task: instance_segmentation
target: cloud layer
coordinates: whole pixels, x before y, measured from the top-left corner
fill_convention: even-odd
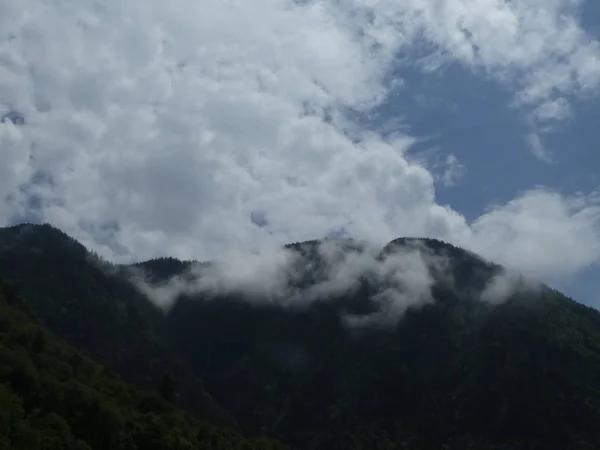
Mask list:
[[[514,105],[536,134],[548,124],[571,117],[573,99],[596,94],[600,80],[599,42],[580,28],[577,15],[582,3],[575,0],[450,0],[256,1],[186,0],[52,1],[32,0],[26,3],[0,0],[0,116],[19,113],[25,121],[4,120],[0,125],[0,222],[27,220],[51,222],[113,260],[143,259],[164,254],[187,258],[209,259],[229,248],[252,250],[333,233],[347,233],[379,244],[401,235],[437,236],[539,277],[568,276],[600,259],[600,213],[597,194],[569,196],[536,187],[508,203],[494,206],[471,223],[455,210],[436,202],[434,174],[406,157],[411,145],[417,138],[401,131],[383,136],[350,119],[353,112],[368,113],[402,85],[402,70],[409,67],[425,71],[443,70],[444,65],[458,63],[514,91]],[[448,155],[448,182],[457,180],[458,162]]]
[[[260,305],[272,304],[294,309],[303,309],[320,300],[332,301],[368,285],[370,289],[377,289],[369,295],[376,311],[360,314],[352,314],[340,311],[349,326],[375,325],[382,326],[395,324],[409,307],[422,305],[434,301],[431,290],[434,280],[431,271],[436,270],[448,277],[447,283],[453,284],[449,270],[451,262],[447,257],[435,254],[424,245],[396,248],[393,252],[381,253],[381,249],[367,244],[336,239],[322,241],[315,245],[302,245],[303,249],[278,248],[253,254],[244,253],[230,254],[210,263],[191,263],[183,273],[159,282],[152,281],[152,276],[139,267],[128,266],[125,273],[135,286],[158,306],[165,310],[170,309],[181,295],[192,296],[198,300],[210,301],[216,296],[242,294],[244,299]]]

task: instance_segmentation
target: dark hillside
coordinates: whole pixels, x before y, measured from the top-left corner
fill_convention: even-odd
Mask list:
[[[170,374],[179,389],[179,401],[205,414],[216,409],[203,394],[201,407],[183,392],[193,392],[188,381],[201,379],[214,402],[229,412],[246,434],[275,436],[293,448],[305,450],[370,449],[600,449],[600,312],[582,305],[545,286],[510,276],[500,267],[460,248],[432,239],[397,239],[376,252],[366,271],[345,287],[314,297],[311,290],[341,273],[336,265],[350,253],[360,260],[368,249],[363,243],[347,240],[325,255],[318,240],[285,247],[301,257],[294,260],[289,273],[294,275],[278,294],[263,298],[257,290],[250,295],[242,289],[182,295],[166,315],[157,310],[116,271],[102,271],[88,254],[58,231],[35,227],[41,234],[32,241],[18,237],[19,228],[0,230],[0,269],[31,297],[31,309],[50,325],[54,331],[106,365],[110,369],[139,384],[157,385],[168,368],[178,368]],[[193,268],[195,263],[165,258],[138,264],[152,282],[164,282]],[[389,261],[406,254],[413,255],[400,278]],[[405,277],[417,275],[426,281],[426,293],[420,283],[414,296],[414,281]],[[495,297],[485,297],[496,281],[502,287]],[[289,295],[299,307],[283,307]],[[120,357],[112,353],[119,342],[123,349]],[[375,318],[369,321],[351,321],[347,318]],[[396,310],[398,300],[409,302]],[[419,272],[419,260],[427,276]],[[209,272],[198,271],[200,278]]]
[[[431,267],[433,302],[412,308],[391,328],[348,328],[342,315],[356,305],[366,305],[382,287],[370,285],[368,280],[353,292],[313,304],[309,309],[291,310],[273,306],[257,306],[241,296],[224,296],[217,299],[183,298],[168,315],[172,342],[201,375],[214,398],[233,413],[248,430],[260,428],[301,448],[343,448],[349,432],[360,448],[375,448],[385,435],[394,442],[405,442],[416,435],[415,445],[422,448],[465,448],[466,442],[478,442],[477,446],[506,445],[510,448],[582,448],[600,441],[600,430],[594,425],[600,418],[600,314],[544,286],[515,291],[507,300],[498,306],[481,301],[481,293],[492,278],[502,273],[502,268],[446,243],[430,240],[398,240],[385,248],[382,255],[416,243],[428,252],[446,257],[452,263],[441,272],[439,267]],[[304,246],[295,243],[295,248],[309,258],[318,258],[314,241]],[[357,437],[350,430],[370,430]],[[306,267],[319,267],[321,260]],[[308,278],[318,279],[318,270]]]
[[[27,310],[27,304],[13,287],[0,280],[0,450],[190,450],[199,449],[240,450],[276,450],[285,448],[277,442],[264,439],[247,440],[231,431],[192,419],[156,393],[139,391],[109,376],[102,367],[85,357],[36,321]]]
[[[175,376],[178,381],[178,403],[197,413],[230,423],[224,412],[215,406],[199,380],[166,344],[166,326],[162,312],[156,308],[110,265],[87,251],[82,245],[59,230],[48,225],[21,225],[0,230],[0,274],[13,282],[28,300],[32,308],[50,329],[88,355],[107,367],[111,372],[144,389],[155,389],[165,375]]]

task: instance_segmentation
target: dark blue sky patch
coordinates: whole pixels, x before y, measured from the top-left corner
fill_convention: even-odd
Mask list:
[[[38,170],[34,172],[30,179],[29,184],[36,185],[41,185],[54,186],[54,180],[52,175],[50,172],[42,170]]]
[[[452,64],[435,73],[427,73],[411,68],[398,69],[397,76],[405,80],[405,85],[399,88],[369,117],[359,117],[362,123],[372,128],[394,132],[388,119],[402,117],[401,125],[412,135],[423,140],[411,149],[408,156],[428,158],[428,153],[437,160],[453,153],[468,170],[460,183],[452,189],[436,189],[438,203],[448,204],[471,220],[477,218],[490,203],[504,203],[518,196],[520,192],[542,184],[567,193],[593,190],[600,183],[600,157],[596,120],[600,115],[600,101],[575,102],[576,120],[567,120],[549,133],[541,135],[543,142],[554,154],[557,164],[542,162],[534,157],[527,142],[527,136],[532,130],[527,123],[525,112],[510,107],[514,95],[494,81],[473,74],[458,64]]]
[[[25,116],[21,113],[17,111],[12,110],[4,114],[0,120],[3,123],[9,123],[9,122],[15,125],[20,126],[24,125],[26,123]]]
[[[591,34],[597,37],[600,36],[600,2],[593,0],[588,0],[583,3],[581,10],[580,23],[583,28]]]
[[[325,237],[329,239],[334,239],[339,238],[350,237],[350,235],[347,230],[346,226],[343,226],[338,228],[330,230],[326,235]]]
[[[255,210],[250,213],[250,221],[258,227],[261,228],[265,227],[269,225],[269,223],[266,212],[265,211]]]

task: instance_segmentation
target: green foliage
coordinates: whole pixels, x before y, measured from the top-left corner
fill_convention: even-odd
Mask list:
[[[600,314],[545,287],[517,292],[497,307],[481,301],[479,296],[492,276],[502,273],[502,268],[440,241],[394,242],[384,252],[398,245],[426,245],[432,252],[451,258],[450,276],[439,277],[433,287],[434,303],[409,310],[393,329],[349,329],[341,318],[350,306],[370,304],[370,298],[381,286],[367,286],[337,298],[329,298],[301,310],[291,310],[251,301],[235,294],[216,298],[182,298],[168,314],[172,345],[202,377],[213,398],[230,411],[247,432],[262,430],[299,449],[375,448],[486,449],[578,449],[600,444],[600,346]],[[313,243],[290,245],[307,258],[305,267],[323,267]],[[320,272],[309,274],[306,279],[319,279]]]
[[[0,230],[0,274],[16,285],[29,303],[24,307],[31,308],[51,330],[106,367],[108,371],[143,389],[156,389],[165,373],[170,373],[177,382],[177,403],[201,417],[213,420],[224,425],[234,425],[232,419],[213,402],[200,380],[189,368],[186,362],[169,348],[166,326],[163,313],[146,300],[121,273],[119,269],[87,251],[82,245],[62,232],[48,225],[21,225]],[[152,266],[155,270],[170,264],[182,271],[186,264],[173,259],[167,259]],[[44,343],[38,340],[37,347]]]
[[[0,272],[10,278],[32,303],[24,302],[10,286],[0,284],[0,295],[5,298],[0,317],[0,448],[221,449],[279,449],[281,445],[263,436],[273,436],[297,450],[405,450],[428,449],[459,450],[600,449],[600,312],[578,304],[547,287],[517,292],[497,307],[480,301],[481,289],[503,269],[463,250],[437,240],[397,239],[384,248],[380,256],[408,247],[426,249],[451,261],[449,268],[432,267],[434,303],[408,310],[395,327],[352,329],[341,320],[344,313],[364,313],[374,310],[373,296],[385,288],[366,280],[354,291],[318,302],[300,310],[290,310],[265,302],[251,302],[242,294],[180,299],[167,315],[157,310],[124,279],[122,269],[97,259],[67,236],[50,227],[17,227],[0,231]],[[293,286],[299,290],[327,276],[327,263],[318,254],[318,240],[286,246],[301,255],[300,274]],[[168,257],[135,264],[157,282],[185,272],[191,264]],[[35,316],[41,317],[51,330],[103,365],[106,371],[35,323]],[[260,437],[248,441],[214,423],[234,423],[246,434]],[[154,393],[144,393],[110,377],[109,372]],[[205,421],[197,422],[173,407],[172,403],[183,406]],[[347,239],[343,245],[350,251],[361,251],[361,244]]]
[[[159,392],[162,398],[169,402],[173,401],[175,394],[176,387],[175,386],[175,382],[173,378],[170,374],[165,374],[160,382],[159,388]]]
[[[188,450],[199,449],[232,450],[283,450],[283,445],[270,440],[244,439],[232,431],[196,421],[167,402],[157,394],[139,391],[107,375],[103,368],[85,357],[33,320],[26,312],[14,305],[24,302],[0,280],[0,315],[2,326],[0,330],[0,450]]]

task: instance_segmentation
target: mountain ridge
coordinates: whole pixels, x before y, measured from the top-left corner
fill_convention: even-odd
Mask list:
[[[124,369],[111,353],[99,351],[93,346],[110,344],[88,338],[94,327],[105,335],[118,332],[125,357],[138,361],[138,366],[130,366],[129,380],[137,384],[156,385],[172,361],[181,361],[175,376],[179,402],[196,391],[211,397],[195,413],[201,417],[224,417],[246,434],[274,436],[297,450],[441,448],[524,449],[596,448],[600,433],[595,425],[600,418],[600,312],[575,302],[547,286],[523,283],[499,266],[450,244],[423,238],[400,238],[381,248],[361,253],[361,242],[342,240],[349,252],[317,240],[285,245],[301,256],[287,259],[274,254],[273,264],[256,265],[257,259],[236,261],[231,265],[202,265],[217,281],[233,283],[236,289],[223,289],[223,284],[203,284],[202,277],[182,277],[195,288],[180,291],[169,311],[158,311],[131,285],[125,289],[122,270],[99,274],[98,267],[82,258],[79,250],[68,254],[66,234],[43,232],[56,239],[45,255],[25,245],[20,251],[6,250],[6,232],[0,229],[0,272],[34,296],[32,307],[61,334],[85,352],[96,354],[112,371],[122,375]],[[164,258],[132,265],[153,272],[150,281],[162,287],[200,263]],[[500,291],[502,301],[483,301],[490,280],[508,281],[510,289]],[[302,309],[281,301],[291,292],[304,302]],[[49,299],[61,312],[43,308],[43,299]],[[398,247],[419,247],[418,253],[393,251]],[[87,325],[74,334],[68,328],[78,321]],[[141,380],[137,372],[152,371],[152,380]],[[200,391],[190,386],[189,379],[202,379]],[[348,321],[349,317],[375,318],[368,323]],[[130,305],[131,312],[122,318],[120,304]],[[291,274],[294,282],[272,278]],[[247,281],[254,290],[251,295],[242,288]],[[156,359],[163,362],[153,367],[149,362]],[[263,279],[271,284],[261,291]]]

